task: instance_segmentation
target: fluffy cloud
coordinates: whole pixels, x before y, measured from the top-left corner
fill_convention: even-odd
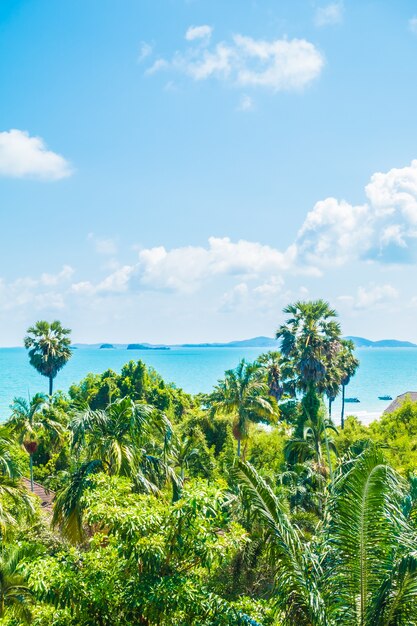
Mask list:
[[[24,277],[8,282],[0,278],[0,311],[8,311],[27,308],[28,306],[37,311],[48,309],[60,309],[64,307],[65,301],[64,295],[65,291],[70,285],[70,281],[74,272],[73,268],[66,264],[59,273],[54,274],[44,273],[37,278]]]
[[[360,286],[357,290],[356,296],[340,296],[339,300],[344,301],[351,305],[356,309],[369,309],[378,306],[384,306],[397,299],[399,295],[398,290],[391,285],[387,284],[383,285],[370,285],[366,287]]]
[[[367,247],[372,233],[372,228],[368,205],[362,205],[354,206],[344,201],[340,201],[334,198],[328,198],[322,201],[317,202],[312,211],[308,213],[306,219],[299,232],[297,240],[298,257],[305,262],[317,265],[341,265],[353,257],[360,256]]]
[[[237,87],[263,87],[278,91],[300,90],[318,77],[324,65],[324,58],[313,44],[303,39],[280,39],[267,41],[237,34],[228,42],[220,42],[211,47],[192,46],[185,52],[176,52],[171,60],[159,59],[146,71],[150,75],[160,70],[169,68],[186,75],[197,81],[212,78],[229,81]],[[187,32],[189,41],[196,39],[195,28]],[[201,29],[209,27],[196,27]]]
[[[192,26],[188,28],[185,35],[185,39],[188,41],[203,40],[208,41],[211,37],[213,29],[208,25],[202,25],[200,26]]]
[[[322,27],[335,24],[342,22],[343,18],[344,9],[343,2],[334,2],[325,6],[317,7],[314,18],[315,26]]]
[[[0,132],[0,176],[19,178],[36,178],[46,180],[57,180],[70,176],[72,172],[69,163],[60,155],[47,149],[43,139],[39,137],[30,137],[27,132],[15,129],[8,131]]]
[[[417,255],[417,159],[408,166],[401,168],[395,168],[385,173],[378,172],[374,174],[365,189],[368,203],[357,206],[331,198],[318,202],[308,215],[299,232],[296,244],[300,262],[311,263],[321,266],[332,264],[340,265],[354,259],[364,259],[386,263],[408,263],[414,261]]]
[[[233,276],[248,279],[255,279],[261,276],[278,275],[287,270],[293,265],[295,250],[291,248],[284,252],[260,243],[241,240],[235,243],[228,238],[220,238],[210,237],[208,248],[192,246],[179,248],[168,251],[163,247],[159,247],[142,250],[139,254],[139,262],[136,268],[136,274],[141,285],[151,289],[170,290],[186,292],[191,292],[201,287],[203,281],[216,276]]]

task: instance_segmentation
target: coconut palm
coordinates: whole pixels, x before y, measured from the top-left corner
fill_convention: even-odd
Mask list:
[[[51,324],[46,321],[39,321],[27,330],[27,335],[24,340],[24,345],[28,350],[30,363],[41,375],[46,376],[49,380],[49,395],[51,396],[53,392],[53,381],[57,374],[65,365],[72,356],[72,352],[70,348],[71,342],[69,336],[71,332],[69,329],[63,328],[59,321],[53,321]]]
[[[63,431],[63,427],[55,417],[53,412],[48,409],[47,398],[43,393],[36,394],[28,401],[21,397],[15,398],[11,407],[12,414],[7,423],[11,431],[17,438],[19,442],[25,449],[29,455],[30,463],[30,473],[31,489],[33,492],[33,455],[37,452],[39,438],[43,433],[47,433],[53,437],[59,437]]]
[[[252,466],[241,461],[236,464],[236,475],[244,502],[252,514],[266,528],[269,553],[276,568],[275,605],[278,622],[284,626],[296,625],[305,626],[415,626],[417,622],[417,554],[415,550],[416,532],[404,508],[404,497],[407,493],[407,486],[398,474],[388,466],[379,450],[369,446],[357,459],[347,459],[339,468],[328,498],[323,522],[310,542],[306,543],[297,526],[291,522],[285,501],[277,497]]]
[[[21,551],[17,548],[10,548],[7,550],[3,550],[0,559],[0,621],[7,616],[17,619],[19,621],[14,623],[25,624],[31,622],[31,613],[30,609],[31,597],[31,593],[26,583],[26,580],[23,574],[20,561],[21,557]]]
[[[243,359],[235,369],[226,371],[224,380],[220,380],[208,398],[208,404],[212,414],[230,415],[233,419],[233,433],[237,441],[237,455],[241,455],[241,441],[245,441],[248,437],[250,423],[264,421],[268,422],[275,419],[278,415],[278,408],[270,396],[268,387],[259,371],[259,367],[248,363]]]
[[[341,428],[344,429],[344,419],[345,389],[356,372],[360,363],[353,353],[355,348],[354,343],[350,340],[342,340],[341,345],[341,350],[339,354],[339,365],[341,372],[342,399],[341,416]]]

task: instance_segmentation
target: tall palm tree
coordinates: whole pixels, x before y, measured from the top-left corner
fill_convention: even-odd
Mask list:
[[[415,551],[416,531],[404,505],[407,488],[402,478],[388,466],[379,450],[369,446],[357,459],[346,459],[339,469],[328,498],[323,522],[310,542],[306,543],[297,526],[291,522],[285,501],[277,497],[252,466],[241,461],[236,464],[236,474],[245,504],[267,531],[270,555],[276,568],[275,606],[279,623],[285,626],[296,625],[303,626],[414,626],[417,622],[417,555]]]
[[[314,419],[314,413],[318,411],[320,403],[317,396],[322,394],[324,382],[331,372],[331,363],[335,361],[340,350],[341,334],[340,326],[336,319],[338,313],[323,300],[315,301],[299,301],[286,307],[283,312],[289,316],[286,321],[277,330],[276,337],[281,340],[281,351],[284,358],[288,359],[295,371],[296,386],[304,395],[302,405],[302,411],[297,428],[297,436],[302,436],[305,420]]]
[[[341,336],[340,324],[336,321],[337,313],[328,303],[322,300],[314,301],[299,301],[284,308],[283,312],[291,316],[279,328],[276,334],[277,339],[281,339],[281,349],[283,356],[292,361],[298,376],[298,387],[305,392],[311,385],[315,385],[324,379],[331,359],[339,351]]]
[[[30,401],[26,401],[23,397],[15,398],[11,406],[12,414],[7,423],[10,428],[12,433],[16,435],[19,442],[25,449],[29,455],[30,463],[30,473],[31,489],[33,492],[33,455],[37,452],[39,438],[43,433],[47,433],[58,438],[62,434],[63,430],[62,426],[54,417],[52,412],[45,410],[47,407],[47,397],[43,394],[39,393],[34,395]]]
[[[341,428],[344,429],[345,389],[356,372],[360,364],[359,360],[355,357],[354,352],[355,347],[353,342],[349,340],[341,340],[342,348],[339,354],[339,360],[341,372],[342,397],[341,418]]]
[[[233,419],[233,433],[237,441],[237,456],[241,455],[241,442],[247,440],[250,422],[273,421],[278,415],[278,408],[270,397],[268,387],[260,373],[258,366],[248,363],[243,359],[235,369],[226,371],[224,379],[220,380],[208,398],[208,404],[212,414],[230,415]]]
[[[53,321],[51,324],[46,321],[39,321],[33,326],[27,329],[27,335],[24,340],[24,344],[29,353],[30,364],[42,375],[48,377],[49,381],[49,395],[51,396],[53,392],[53,381],[57,374],[65,365],[72,356],[72,352],[70,348],[71,342],[69,336],[71,332],[70,329],[63,328],[59,321]]]

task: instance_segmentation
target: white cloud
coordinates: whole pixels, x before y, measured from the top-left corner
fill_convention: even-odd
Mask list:
[[[315,12],[314,21],[316,26],[321,27],[340,23],[343,21],[344,7],[343,2],[334,2],[327,5],[318,7]]]
[[[378,172],[372,175],[370,182],[366,187],[366,194],[376,213],[380,217],[392,216],[396,214],[402,215],[408,223],[417,225],[417,160],[413,160],[410,166],[399,168],[394,168],[385,173]]]
[[[318,202],[308,215],[299,232],[296,244],[300,261],[319,265],[340,265],[354,259],[365,259],[387,263],[408,263],[417,259],[417,160],[413,160],[410,166],[392,169],[386,173],[378,172],[374,174],[365,189],[368,203],[357,206],[331,198]]]
[[[143,62],[145,59],[152,55],[153,50],[153,46],[149,43],[142,41],[139,48],[138,61],[139,63]]]
[[[12,129],[9,131],[0,132],[0,176],[18,178],[34,178],[46,180],[57,180],[70,176],[72,172],[70,164],[60,155],[47,149],[43,139],[39,137],[30,137],[27,132],[16,129]]]
[[[372,232],[372,228],[369,207],[365,205],[354,206],[344,201],[340,201],[334,198],[328,198],[322,201],[317,202],[312,211],[309,212],[298,234],[297,245],[299,257],[308,263],[312,263],[319,266],[328,265],[342,265],[352,258],[358,257],[367,249]]]
[[[147,75],[151,75],[156,73],[161,70],[165,69],[169,67],[169,65],[167,61],[161,58],[159,58],[146,70],[145,74]]]
[[[303,39],[279,39],[270,41],[260,40],[238,34],[229,42],[220,42],[212,47],[191,46],[185,53],[177,51],[170,62],[160,58],[146,71],[149,75],[163,69],[171,69],[184,74],[197,81],[212,78],[225,81],[226,80],[239,87],[263,87],[278,91],[290,91],[302,89],[319,76],[324,65],[324,57],[313,44]]]
[[[202,286],[203,281],[218,276],[234,276],[247,279],[255,279],[261,276],[266,276],[278,275],[292,266],[295,255],[295,249],[291,248],[284,252],[260,243],[241,240],[235,243],[228,238],[220,238],[210,237],[208,248],[192,246],[178,248],[168,251],[163,247],[142,250],[139,254],[139,261],[136,272],[141,285],[152,289],[171,290],[183,292],[193,292]]]
[[[65,305],[65,292],[68,288],[69,284],[74,272],[73,268],[68,265],[64,265],[61,271],[55,274],[43,273],[37,278],[33,278],[28,276],[19,278],[10,282],[0,279],[0,311],[7,311],[30,308],[31,310],[38,311],[49,309],[62,309]]]
[[[64,265],[62,269],[59,273],[55,274],[43,273],[40,278],[39,282],[43,285],[48,286],[56,286],[69,281],[72,277],[74,273],[74,269],[68,265]]]
[[[398,290],[391,285],[387,284],[383,285],[376,285],[372,284],[365,287],[359,286],[357,290],[356,296],[340,296],[339,300],[344,301],[352,306],[356,309],[364,310],[387,305],[398,298],[399,294]]]
[[[409,23],[409,28],[413,34],[417,34],[417,16],[414,16],[409,20],[408,25]]]
[[[204,40],[207,42],[210,40],[213,30],[211,26],[207,25],[203,25],[199,26],[192,26],[187,29],[185,36],[186,41]]]

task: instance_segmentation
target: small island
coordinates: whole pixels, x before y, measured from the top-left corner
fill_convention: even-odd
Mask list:
[[[105,343],[100,345],[99,349],[114,349],[114,345],[109,343]]]

